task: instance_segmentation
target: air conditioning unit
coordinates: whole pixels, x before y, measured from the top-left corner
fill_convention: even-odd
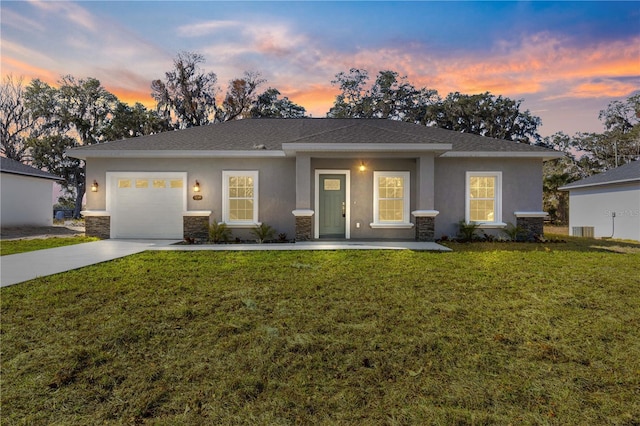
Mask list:
[[[579,237],[585,237],[594,238],[594,227],[592,226],[584,226],[580,227],[572,227],[572,236]]]

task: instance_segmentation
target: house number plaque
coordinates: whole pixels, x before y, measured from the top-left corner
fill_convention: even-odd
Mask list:
[[[198,200],[198,201],[203,199],[203,196],[201,195],[194,195],[193,198],[193,200]]]

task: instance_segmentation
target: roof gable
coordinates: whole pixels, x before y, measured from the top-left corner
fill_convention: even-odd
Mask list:
[[[6,157],[0,157],[0,172],[5,173],[26,176],[47,179],[59,181],[64,179],[49,173]]]

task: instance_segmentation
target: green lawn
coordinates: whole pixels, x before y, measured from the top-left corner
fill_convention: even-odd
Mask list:
[[[572,239],[567,244],[451,244],[457,252],[447,254],[404,251],[273,252],[149,252],[1,289],[2,424],[261,424],[440,424],[444,425],[521,424],[634,425],[640,423],[640,255],[637,244]]]
[[[15,254],[32,251],[52,248],[89,242],[98,240],[98,238],[92,237],[62,237],[42,238],[11,240],[6,240],[0,241],[0,256]]]

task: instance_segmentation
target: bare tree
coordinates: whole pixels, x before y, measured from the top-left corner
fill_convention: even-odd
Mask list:
[[[165,73],[165,80],[153,80],[151,84],[152,91],[151,95],[157,101],[157,110],[163,117],[172,121],[178,129],[208,124],[215,121],[217,111],[216,96],[218,91],[216,74],[212,72],[206,73],[201,69],[200,64],[204,62],[204,57],[200,54],[189,52],[179,52],[174,61],[174,69]]]
[[[36,120],[32,116],[29,110],[25,104],[25,90],[23,84],[23,78],[14,79],[13,75],[7,75],[0,86],[0,136],[1,144],[0,153],[9,158],[19,161],[25,160],[28,154],[28,147],[25,142],[35,125]]]
[[[218,119],[221,121],[229,121],[241,118],[245,118],[250,116],[250,111],[255,104],[258,98],[257,91],[258,86],[267,81],[260,78],[260,72],[245,72],[244,77],[232,80],[229,84],[227,94],[223,103],[222,109],[219,113]]]

